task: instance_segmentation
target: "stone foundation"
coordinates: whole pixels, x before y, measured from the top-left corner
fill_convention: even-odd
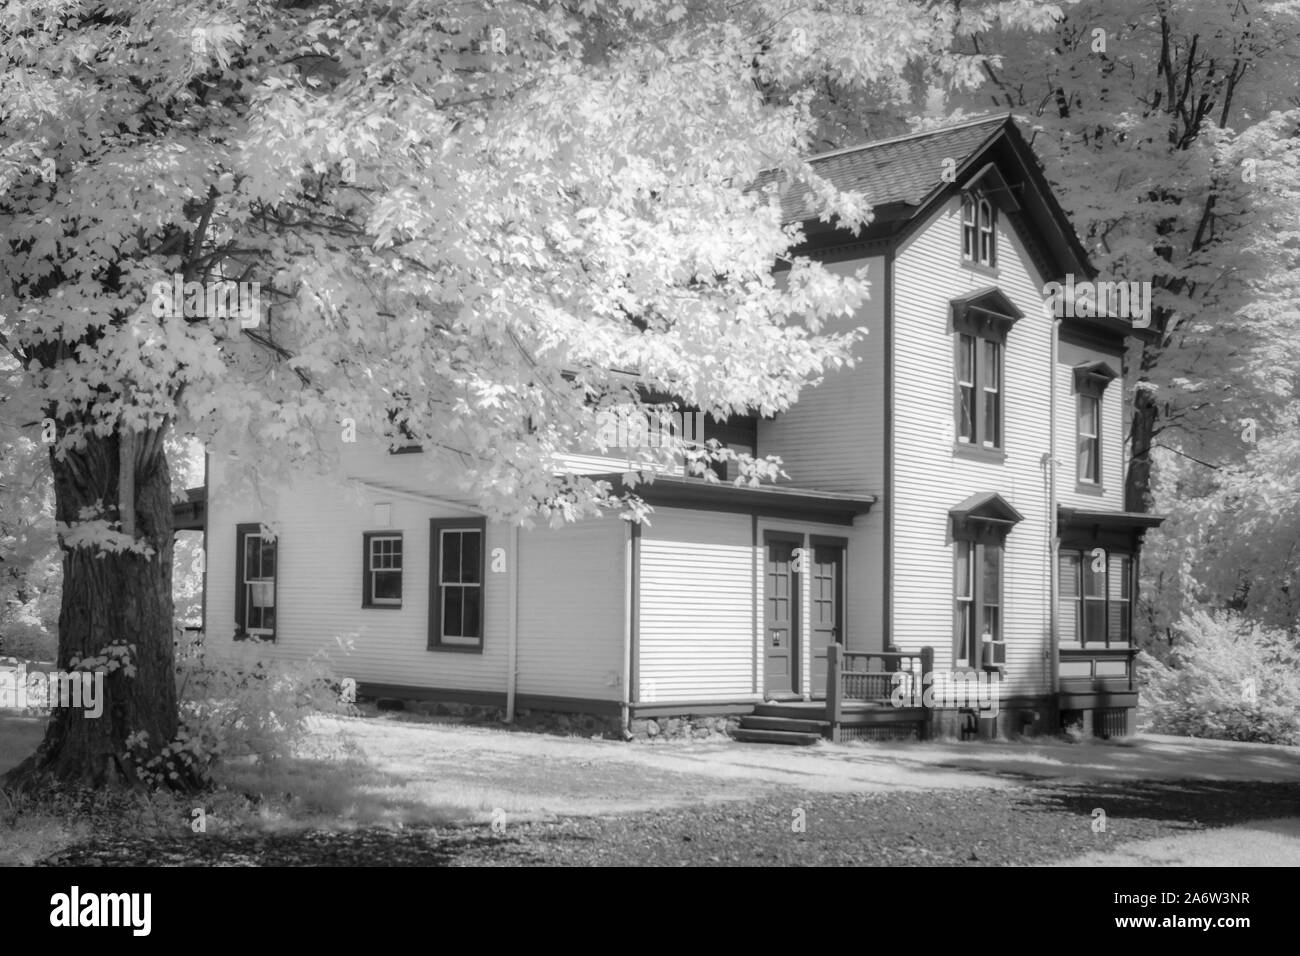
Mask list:
[[[394,698],[380,698],[373,701],[377,710],[406,712],[468,725],[501,726],[566,736],[601,737],[609,739],[623,739],[621,720],[617,717],[544,710],[516,710],[514,723],[505,724],[505,708],[495,706]]]
[[[729,737],[732,730],[739,726],[740,718],[736,716],[715,716],[686,715],[682,716],[632,719],[629,729],[633,740],[703,739]]]

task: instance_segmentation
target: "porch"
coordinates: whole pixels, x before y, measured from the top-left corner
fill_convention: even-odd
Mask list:
[[[922,692],[921,675],[933,673],[933,648],[924,648],[917,652],[847,652],[839,643],[828,646],[825,698],[818,700],[763,703],[755,706],[753,713],[742,718],[734,737],[740,741],[807,745],[826,738],[837,742],[851,740],[926,739],[929,733],[929,715]]]
[[[1085,733],[1101,737],[1128,736],[1134,732],[1132,721],[1139,701],[1135,670],[1137,648],[1130,646],[1102,647],[1064,647],[1060,648],[1058,708],[1065,720],[1070,721],[1070,715],[1077,714]]]

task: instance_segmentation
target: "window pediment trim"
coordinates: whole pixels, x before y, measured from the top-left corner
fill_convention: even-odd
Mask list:
[[[949,510],[953,540],[974,540],[1001,539],[1023,520],[1023,516],[1000,495],[994,491],[974,494]]]
[[[1073,367],[1074,386],[1076,393],[1093,397],[1100,397],[1111,382],[1120,376],[1110,365],[1103,361],[1097,361],[1088,363],[1082,363]]]
[[[1001,342],[1015,323],[1024,317],[1024,313],[997,286],[990,286],[950,301],[953,332],[969,334]]]

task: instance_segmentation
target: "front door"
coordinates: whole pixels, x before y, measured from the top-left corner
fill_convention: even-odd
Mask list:
[[[833,643],[843,644],[842,597],[845,544],[834,539],[823,539],[814,537],[811,542],[810,583],[810,647],[812,660],[810,692],[813,697],[823,697],[826,693],[828,647]]]
[[[769,531],[764,533],[764,624],[765,646],[765,689],[769,695],[790,695],[796,690],[799,655],[799,608],[800,576],[795,553],[802,545],[802,536]]]

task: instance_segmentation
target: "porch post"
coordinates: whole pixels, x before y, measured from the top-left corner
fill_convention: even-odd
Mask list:
[[[921,674],[914,678],[920,681],[922,717],[919,736],[921,740],[928,740],[930,736],[930,729],[931,714],[925,712],[924,694],[927,675],[933,682],[934,648],[929,646],[925,646],[920,651],[921,668]]]
[[[841,736],[842,704],[842,683],[841,678],[842,648],[840,644],[832,642],[827,649],[827,718],[831,725],[831,738],[833,742],[840,742]]]

